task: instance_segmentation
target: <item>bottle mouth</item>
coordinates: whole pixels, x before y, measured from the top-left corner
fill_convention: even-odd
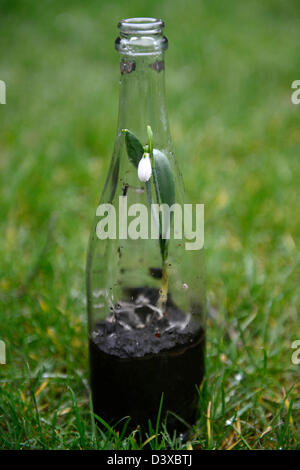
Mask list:
[[[118,25],[121,35],[142,35],[144,36],[149,35],[162,34],[164,26],[164,22],[160,19],[156,18],[151,18],[143,17],[141,18],[131,18],[125,19],[120,21]]]

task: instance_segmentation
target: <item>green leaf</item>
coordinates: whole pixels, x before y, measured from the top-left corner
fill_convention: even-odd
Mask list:
[[[121,133],[125,134],[125,140],[128,157],[132,164],[137,168],[140,160],[142,157],[144,153],[144,149],[141,143],[133,133],[127,129],[123,129]]]
[[[155,148],[153,151],[154,165],[153,172],[155,180],[156,189],[159,197],[159,204],[167,204],[171,207],[175,202],[175,187],[174,180],[171,167],[168,159],[165,154]]]
[[[153,150],[153,133],[151,128],[148,124],[147,126],[148,142],[149,153],[152,154]]]
[[[170,208],[175,202],[175,187],[174,180],[171,167],[168,159],[165,154],[160,151],[156,149],[153,149],[153,158],[154,162],[153,169],[153,173],[155,189],[157,197],[157,202],[160,204],[167,204]],[[168,256],[168,244],[169,240],[162,238],[162,220],[166,215],[164,210],[160,216],[160,247],[162,258],[165,262]],[[172,212],[171,215],[172,218]]]

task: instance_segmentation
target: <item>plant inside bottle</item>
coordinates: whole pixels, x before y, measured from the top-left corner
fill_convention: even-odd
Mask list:
[[[164,68],[163,54],[168,42],[162,35],[163,22],[154,18],[122,20],[119,25],[120,37],[116,42],[116,47],[121,56],[121,84],[118,131],[111,166],[101,199],[101,204],[106,204],[124,218],[123,212],[118,203],[120,199],[131,208],[135,205],[147,207],[158,237],[143,236],[129,237],[121,235],[99,239],[96,234],[97,216],[91,234],[87,265],[87,294],[89,322],[91,386],[95,413],[110,424],[115,424],[129,415],[131,429],[141,426],[144,431],[148,431],[148,421],[155,421],[163,393],[162,419],[167,418],[168,430],[186,430],[186,423],[193,424],[197,413],[198,388],[204,376],[205,316],[205,302],[203,250],[190,252],[185,250],[183,241],[170,236],[175,224],[172,208],[175,203],[183,207],[184,202],[181,176],[175,163],[167,122],[164,98],[163,72]]]
[[[153,148],[153,135],[151,126],[147,125],[148,144],[143,147],[135,135],[127,129],[123,130],[125,135],[127,152],[129,159],[138,169],[138,176],[141,182],[145,182],[149,206],[155,211],[154,201],[152,195],[152,189],[150,179],[153,174],[154,189],[157,205],[163,208],[163,203],[170,207],[175,203],[175,191],[174,180],[171,167],[167,158],[161,151]],[[162,282],[157,306],[159,316],[163,317],[166,307],[168,288],[168,266],[167,262],[168,254],[168,239],[163,232],[163,227],[166,227],[166,219],[164,211],[158,211],[155,215],[155,220],[158,225],[160,250],[162,261]]]

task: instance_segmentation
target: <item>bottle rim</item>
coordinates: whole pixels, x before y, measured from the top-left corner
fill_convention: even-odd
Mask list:
[[[158,18],[144,17],[138,17],[136,18],[130,18],[121,20],[118,24],[118,26],[120,33],[125,35],[138,34],[146,35],[161,34],[163,30],[164,26],[164,22]]]

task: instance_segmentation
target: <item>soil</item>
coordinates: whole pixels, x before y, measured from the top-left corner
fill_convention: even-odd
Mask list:
[[[187,431],[187,427],[169,412],[173,412],[191,425],[196,419],[198,396],[197,386],[202,382],[204,372],[204,360],[205,336],[203,328],[175,305],[169,295],[164,316],[156,309],[158,290],[141,287],[127,290],[128,301],[115,305],[106,320],[99,322],[90,337],[91,386],[95,413],[112,425],[126,416],[130,416],[129,429],[135,429],[138,424],[143,430],[148,431],[148,418],[155,424],[162,393],[164,391],[163,406],[163,418],[167,412],[167,424],[169,432],[175,429],[179,432]]]

